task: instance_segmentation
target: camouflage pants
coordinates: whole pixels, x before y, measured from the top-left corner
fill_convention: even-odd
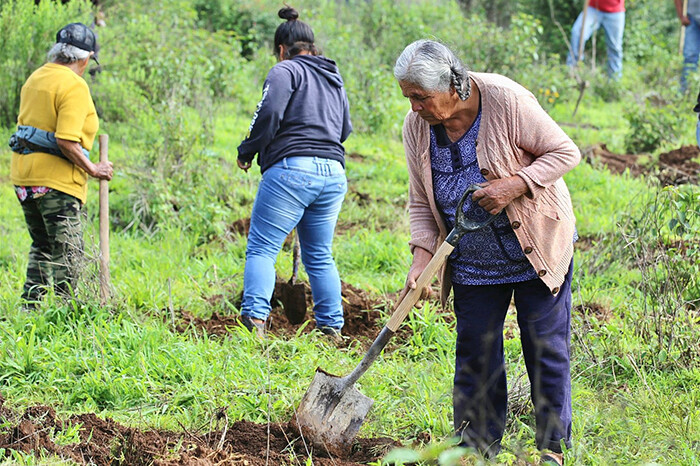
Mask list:
[[[67,296],[70,295],[76,280],[83,253],[82,226],[80,215],[82,207],[80,201],[74,197],[56,190],[52,190],[44,195],[33,199],[28,199],[21,203],[29,233],[32,240],[22,298],[32,301],[40,299],[52,280],[56,294]]]

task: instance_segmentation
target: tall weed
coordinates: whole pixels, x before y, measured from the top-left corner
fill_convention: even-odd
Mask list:
[[[700,315],[698,311],[700,304],[700,242],[700,193],[692,187],[667,187],[659,190],[641,212],[628,214],[621,223],[621,231],[627,245],[625,249],[641,272],[642,279],[638,285],[644,299],[638,318],[631,321],[635,332],[648,345],[649,350],[646,354],[654,365],[689,367],[695,363],[700,352]]]

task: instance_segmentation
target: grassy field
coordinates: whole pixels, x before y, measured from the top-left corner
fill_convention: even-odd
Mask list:
[[[214,313],[237,315],[236,300],[241,291],[246,239],[230,225],[249,216],[259,176],[258,169],[245,174],[235,166],[236,146],[244,135],[271,57],[261,55],[234,71],[242,79],[207,111],[172,97],[128,118],[107,118],[100,130],[110,135],[110,158],[116,166],[112,185],[111,271],[114,296],[108,306],[100,306],[97,283],[97,183],[90,182],[86,236],[87,263],[78,300],[65,304],[50,296],[34,313],[21,310],[19,299],[30,240],[9,177],[9,149],[0,148],[0,318],[0,390],[7,406],[20,410],[38,404],[53,406],[60,417],[91,412],[131,426],[180,430],[201,428],[224,406],[230,421],[287,422],[319,366],[338,374],[349,373],[364,353],[361,341],[339,349],[315,332],[261,342],[237,327],[225,339],[178,328],[182,310],[205,319]],[[572,360],[574,426],[572,449],[566,452],[567,464],[700,464],[700,322],[697,310],[698,245],[700,193],[696,185],[661,189],[653,179],[611,174],[606,168],[584,162],[565,177],[573,198],[581,240],[575,254]],[[358,131],[346,142],[349,189],[340,217],[334,251],[342,280],[379,298],[400,290],[410,263],[406,171],[399,129],[407,107],[386,68],[376,68],[380,91],[362,90],[387,97],[375,111],[384,119],[366,117],[375,101],[354,102]],[[452,381],[455,335],[451,314],[429,301],[403,324],[411,330],[379,358],[357,385],[376,402],[359,435],[392,437],[411,449],[393,453],[397,461],[419,458],[429,464],[457,464],[458,451],[450,450]],[[620,116],[634,99],[635,82],[624,84],[631,92],[608,104],[592,91],[585,95],[575,117],[571,117],[576,99],[571,92],[548,109],[581,148],[604,141],[612,151],[623,153],[630,124]],[[534,416],[529,402],[516,320],[509,313],[505,347],[512,406],[498,464],[535,464],[538,456],[534,441]],[[311,16],[339,55],[350,33],[330,39],[343,19],[314,10]],[[691,113],[674,139],[647,156],[653,161],[659,151],[694,143],[694,121]],[[114,19],[114,31],[104,31],[107,57],[121,30],[149,27],[144,22]],[[56,464],[57,458],[6,451],[6,464]],[[108,73],[93,86],[99,97],[122,90]],[[276,263],[279,276],[289,278],[292,268],[291,252],[284,250]],[[145,14],[128,2],[111,6],[114,15],[134,9],[130,18]],[[289,464],[311,464],[309,458],[293,458]],[[138,107],[125,92],[124,108]],[[673,280],[687,284],[680,292],[669,285]],[[684,229],[667,227],[672,220],[685,222]],[[466,456],[465,464],[482,464],[482,459]],[[688,250],[668,246],[685,239]],[[0,137],[4,141],[14,129],[4,128]],[[169,138],[173,127],[181,139]]]
[[[287,420],[310,382],[315,367],[320,366],[338,373],[348,373],[363,353],[359,345],[338,351],[314,334],[260,343],[240,329],[223,339],[173,331],[169,307],[205,316],[213,312],[237,313],[232,303],[240,290],[246,238],[223,233],[203,239],[200,225],[187,228],[166,227],[150,234],[134,230],[112,232],[112,277],[116,295],[108,309],[97,306],[94,271],[86,276],[86,290],[94,292],[70,307],[49,299],[36,313],[20,311],[18,301],[29,244],[21,213],[10,184],[4,183],[0,200],[2,227],[0,303],[3,309],[0,359],[2,392],[8,403],[20,407],[39,403],[53,405],[60,413],[95,412],[127,424],[171,428],[200,425],[217,407],[228,406],[229,419],[282,422]],[[655,369],[642,360],[646,345],[634,335],[634,319],[643,301],[635,285],[640,274],[622,263],[599,265],[601,250],[595,245],[589,250],[576,250],[575,304],[598,303],[610,311],[606,319],[578,312],[573,321],[574,446],[566,458],[580,464],[627,463],[693,464],[697,459],[700,427],[697,360],[685,368]],[[335,252],[342,279],[377,296],[399,290],[411,258],[407,249],[406,176],[400,142],[359,135],[348,142],[349,159],[348,172],[351,189],[341,215]],[[377,401],[361,436],[387,435],[407,443],[427,431],[435,440],[446,440],[451,432],[451,384],[454,332],[434,304],[428,304],[410,319],[411,336],[394,351],[384,355],[359,383],[363,392]],[[639,208],[649,188],[643,181],[609,174],[584,164],[567,176],[579,220],[579,233],[585,237],[615,237],[620,213]],[[231,187],[230,197],[239,201],[214,230],[224,230],[226,224],[247,216],[258,176],[233,169],[233,142],[224,136],[208,148],[226,162],[221,175]],[[511,418],[500,460],[507,463],[528,461],[535,457],[531,412]],[[121,183],[126,183],[126,161],[117,126],[111,128],[111,155],[117,168],[116,198]],[[509,380],[522,382],[523,367],[518,338],[506,341]],[[88,251],[95,251],[95,184],[89,203]],[[289,254],[283,252],[277,265],[280,276],[287,276],[292,268]],[[373,202],[361,206],[353,192],[369,193]],[[217,125],[240,125],[229,116],[217,118]],[[219,294],[227,297],[213,308],[206,298]],[[4,164],[0,179],[8,179],[8,164]]]

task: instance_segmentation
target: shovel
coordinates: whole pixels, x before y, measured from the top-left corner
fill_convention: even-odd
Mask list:
[[[303,438],[317,448],[334,456],[344,456],[348,453],[357,434],[373,403],[372,399],[364,395],[353,386],[376,359],[420,297],[422,289],[428,285],[465,233],[475,231],[486,226],[495,220],[496,216],[490,216],[485,222],[477,222],[467,219],[463,211],[464,202],[469,195],[482,187],[472,184],[463,195],[458,204],[455,225],[417,280],[415,289],[410,289],[399,303],[387,323],[381,331],[362,360],[348,376],[339,377],[317,368],[313,381],[300,403],[295,416],[291,423],[294,428],[299,430]]]
[[[294,325],[302,323],[306,315],[307,307],[305,284],[296,282],[297,278],[300,260],[300,245],[298,236],[298,232],[294,235],[293,258],[293,268],[292,275],[289,281],[281,284],[280,291],[280,299],[285,315],[290,323]]]

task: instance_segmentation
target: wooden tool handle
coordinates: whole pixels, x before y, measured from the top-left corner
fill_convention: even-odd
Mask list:
[[[110,285],[109,256],[109,182],[106,180],[99,180],[99,233],[100,255],[100,292],[102,303],[104,304],[110,299]],[[100,162],[108,162],[108,135],[102,133],[99,137],[99,146]]]
[[[680,33],[679,48],[679,55],[683,56],[683,51],[685,42],[686,28],[688,28],[684,25],[682,25]],[[687,16],[687,10],[688,0],[684,0],[682,8],[682,16]]]
[[[421,293],[424,287],[429,285],[431,281],[445,262],[454,248],[449,242],[443,242],[419,277],[416,281],[416,288],[408,291],[408,292],[399,304],[387,323],[386,327],[395,332],[413,307],[420,298]]]
[[[349,375],[343,378],[343,391],[352,386],[377,358],[390,339],[411,310],[420,297],[422,289],[427,286],[443,264],[446,262],[447,258],[454,248],[451,244],[446,241],[441,245],[428,264],[416,281],[416,288],[409,290],[397,306],[389,320],[373,343],[370,348],[361,361]]]
[[[586,23],[587,14],[588,6],[588,0],[584,0],[582,15],[583,15],[582,19],[581,28],[579,39],[578,61],[579,63],[583,61],[584,43],[584,34]]]

